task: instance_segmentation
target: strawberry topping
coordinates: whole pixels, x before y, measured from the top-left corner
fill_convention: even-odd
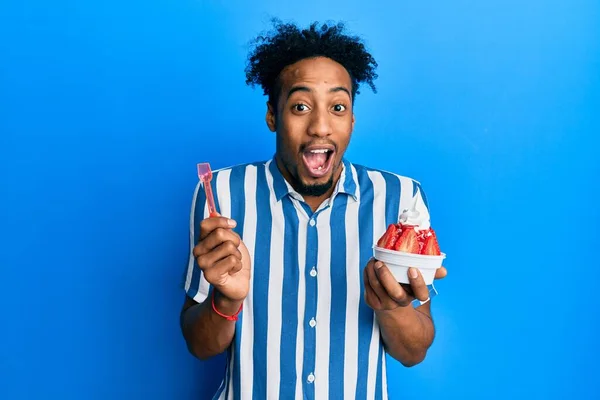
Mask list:
[[[425,255],[441,255],[440,249],[435,232],[432,228],[424,230],[417,231],[414,225],[404,225],[399,223],[397,224],[390,224],[382,237],[377,241],[377,246],[385,249]]]

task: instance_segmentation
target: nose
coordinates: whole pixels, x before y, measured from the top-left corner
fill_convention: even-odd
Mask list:
[[[308,132],[309,136],[324,137],[328,136],[332,134],[331,116],[326,110],[316,109],[311,114],[311,118],[310,123],[308,128]]]

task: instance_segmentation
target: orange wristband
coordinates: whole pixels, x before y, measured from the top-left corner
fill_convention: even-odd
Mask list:
[[[216,309],[214,300],[215,296],[215,292],[213,290],[211,298],[212,306],[212,307],[215,312],[215,313],[229,321],[237,321],[239,313],[241,312],[243,307],[243,302],[240,306],[239,310],[233,315],[229,316],[224,314],[220,312]]]

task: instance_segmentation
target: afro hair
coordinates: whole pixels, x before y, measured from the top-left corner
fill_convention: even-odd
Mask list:
[[[376,93],[374,81],[377,77],[376,71],[377,63],[371,54],[367,51],[363,42],[359,37],[346,34],[344,23],[331,24],[314,22],[306,29],[301,29],[293,23],[284,23],[277,19],[273,20],[274,29],[266,34],[258,36],[252,43],[252,48],[248,56],[246,70],[246,84],[253,86],[261,86],[271,105],[276,106],[277,98],[280,88],[279,76],[284,68],[301,60],[320,56],[329,58],[341,64],[349,73],[352,84],[352,99],[359,93],[359,85],[364,82]]]

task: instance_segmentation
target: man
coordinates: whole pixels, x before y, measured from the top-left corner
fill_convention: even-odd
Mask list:
[[[303,31],[291,24],[276,23],[274,32],[258,38],[247,68],[247,83],[261,85],[267,98],[266,124],[276,135],[276,153],[272,160],[236,166],[215,172],[212,185],[220,215],[209,219],[202,187],[196,187],[190,222],[190,258],[185,289],[187,296],[182,312],[182,330],[190,351],[202,360],[227,351],[226,377],[214,398],[271,399],[356,399],[387,398],[385,351],[407,367],[422,361],[435,336],[429,301],[436,293],[434,288],[426,286],[418,270],[410,269],[410,288],[399,285],[385,265],[372,259],[372,247],[389,223],[395,223],[406,209],[423,217],[422,224],[429,224],[427,204],[421,186],[413,179],[349,163],[344,157],[355,122],[353,103],[361,82],[374,88],[376,62],[358,38],[345,35],[343,25],[317,27],[316,23]],[[447,273],[442,267],[435,278],[442,278]]]

